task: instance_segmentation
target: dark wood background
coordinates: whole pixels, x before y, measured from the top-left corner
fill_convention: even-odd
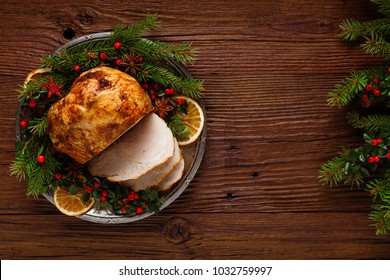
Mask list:
[[[369,226],[370,198],[366,191],[342,186],[329,189],[320,186],[317,178],[320,165],[337,153],[341,145],[359,145],[360,135],[346,124],[344,110],[326,107],[326,93],[352,70],[381,64],[383,59],[364,54],[358,45],[341,42],[338,37],[338,24],[347,17],[365,20],[377,18],[376,7],[364,0],[317,0],[167,1],[81,1],[77,0],[49,1],[40,0],[20,1],[1,0],[0,8],[0,259],[278,259],[388,259],[390,255],[390,237],[375,237],[374,228]],[[26,185],[9,176],[9,164],[14,159],[15,119],[18,85],[22,83],[26,74],[38,65],[40,56],[48,53],[71,39],[73,30],[76,37],[95,32],[110,31],[119,23],[130,24],[143,18],[148,13],[157,13],[163,24],[160,30],[149,34],[149,38],[174,42],[191,41],[199,50],[198,61],[188,68],[196,78],[205,79],[208,132],[206,153],[200,169],[190,186],[176,201],[158,215],[131,224],[113,225],[94,224],[62,215],[45,199],[26,199],[25,194]]]

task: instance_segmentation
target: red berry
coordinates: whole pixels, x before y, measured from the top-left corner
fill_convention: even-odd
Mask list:
[[[377,146],[378,143],[376,139],[372,139],[371,142],[372,147],[373,146]]]
[[[154,95],[155,93],[156,92],[152,89],[149,91],[151,95]]]
[[[390,66],[387,70],[390,74]]]
[[[125,207],[122,207],[121,210],[121,212],[126,213],[126,211]]]
[[[37,110],[38,115],[42,116],[44,113],[44,109],[40,108]]]
[[[374,93],[373,91],[374,96],[380,96],[381,93],[380,90],[376,89],[375,91],[374,89]]]
[[[139,57],[138,62],[141,63],[143,62],[143,57],[141,57],[143,56]]]
[[[100,55],[99,56],[101,60],[103,60],[107,59],[107,55],[104,53],[100,53]]]
[[[185,102],[186,101],[182,98],[178,98],[177,101],[179,105],[183,105]]]
[[[374,156],[374,162],[379,162],[380,161],[380,157],[378,156]]]
[[[374,84],[378,85],[379,82],[378,79],[374,79],[373,82]]]
[[[164,93],[167,95],[171,95],[174,94],[174,89],[172,88],[169,88],[165,89]]]
[[[98,182],[96,180],[93,184],[94,187],[97,188],[101,186],[102,185]]]
[[[363,94],[361,97],[362,100],[367,100],[369,98],[367,94]]]
[[[45,159],[45,156],[44,155],[41,155],[37,156],[37,161],[40,163],[44,163]]]
[[[62,178],[62,175],[60,173],[56,173],[55,176],[56,179],[58,180]]]
[[[390,159],[390,150],[386,156],[387,159]]]
[[[100,201],[105,202],[106,201],[106,197],[105,196],[101,196],[100,199]]]
[[[143,83],[142,86],[143,89],[147,90],[149,87],[149,85],[147,83]]]
[[[361,105],[363,108],[367,108],[371,106],[371,101],[368,99],[364,99],[366,100],[362,100]]]
[[[115,42],[114,45],[115,50],[116,49],[120,49],[122,45],[120,42]]]
[[[79,65],[75,65],[73,69],[73,70],[77,72],[80,71],[81,67]]]
[[[377,142],[378,144],[383,142],[383,139],[379,138],[378,137]]]
[[[373,87],[371,84],[367,84],[369,85],[366,85],[365,89],[368,91],[370,91],[374,88]]]
[[[144,211],[143,210],[141,207],[137,207],[136,209],[136,213],[139,214],[140,214]]]
[[[115,62],[116,65],[119,66],[122,64],[122,60],[121,59],[117,59]]]
[[[156,98],[156,96],[155,95],[151,95],[151,99],[153,102]]]
[[[31,108],[35,108],[37,106],[37,102],[35,100],[31,100],[29,103],[29,107]]]
[[[138,193],[135,193],[134,195],[134,199],[138,199],[139,197]]]
[[[24,129],[27,127],[28,121],[27,120],[24,120],[20,121],[20,126],[23,130]]]
[[[87,186],[86,189],[87,194],[88,193],[92,193],[93,189],[91,186]]]
[[[134,194],[130,193],[128,197],[129,200],[132,201],[135,199],[134,196]]]
[[[368,163],[372,163],[376,161],[375,160],[373,156],[369,156],[368,159]]]
[[[107,197],[108,194],[107,191],[102,191],[102,196]]]

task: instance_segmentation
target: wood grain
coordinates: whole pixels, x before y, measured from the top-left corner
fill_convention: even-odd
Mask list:
[[[329,108],[326,104],[326,93],[351,71],[381,64],[383,59],[364,54],[357,44],[343,43],[338,38],[338,25],[346,18],[368,20],[378,16],[373,5],[365,1],[264,0],[220,1],[82,1],[65,0],[58,3],[40,0],[24,1],[4,1],[0,3],[0,30],[3,38],[0,42],[0,163],[0,258],[6,259],[203,259],[390,259],[390,238],[376,237],[373,228],[369,226],[370,198],[367,192],[342,186],[329,189],[320,186],[317,178],[319,167],[344,145],[356,146],[361,143],[360,133],[349,127],[345,119],[345,109]],[[118,23],[129,24],[141,19],[148,13],[157,13],[162,23],[162,29],[148,34],[149,38],[174,42],[191,41],[198,50],[197,62],[187,67],[195,77],[204,80],[207,91],[204,100],[206,108],[208,133],[205,157],[195,178],[183,194],[159,215],[127,225],[97,225],[62,215],[45,199],[25,198],[26,185],[9,176],[9,165],[14,156],[15,120],[17,97],[16,91],[28,72],[37,67],[41,55],[47,54],[68,41],[65,30],[73,30],[76,37],[95,32],[110,31]]]

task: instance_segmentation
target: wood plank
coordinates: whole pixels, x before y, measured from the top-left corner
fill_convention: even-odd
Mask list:
[[[70,217],[58,216],[12,216],[0,215],[0,222],[2,230],[2,243],[0,243],[0,258],[5,259],[31,259],[35,258],[46,259],[173,259],[369,259],[388,258],[390,254],[390,239],[374,236],[365,219],[361,219],[356,213],[311,213],[259,214],[248,213],[244,215],[238,214],[189,214],[183,215],[161,215],[131,224],[113,225],[105,225],[93,224]],[[175,234],[175,225],[177,230],[181,229],[185,239]]]

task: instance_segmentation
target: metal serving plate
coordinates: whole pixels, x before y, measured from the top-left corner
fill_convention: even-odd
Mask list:
[[[206,115],[205,118],[205,125],[199,138],[196,142],[185,147],[181,147],[185,162],[185,167],[184,174],[181,180],[174,185],[171,189],[165,192],[165,201],[162,206],[161,210],[165,208],[173,202],[188,186],[195,175],[201,163],[205,151],[207,127],[206,126]],[[92,209],[85,214],[78,217],[83,220],[97,223],[110,224],[128,223],[143,219],[154,214],[155,213],[145,212],[141,214],[129,216],[118,215],[107,210],[102,210]],[[102,32],[100,33],[95,33],[80,37],[70,41],[57,49],[52,54],[54,55],[65,49],[70,49],[78,45],[97,40],[105,40],[109,38],[112,32]],[[165,65],[173,70],[176,74],[185,78],[191,78],[192,76],[183,65],[171,60],[167,60]],[[16,119],[16,136],[17,140],[21,140],[21,134],[19,124],[19,112],[21,109],[21,103],[19,103]],[[42,195],[53,204],[53,193],[47,193]],[[204,112],[206,111],[203,101],[200,99],[198,101]]]

